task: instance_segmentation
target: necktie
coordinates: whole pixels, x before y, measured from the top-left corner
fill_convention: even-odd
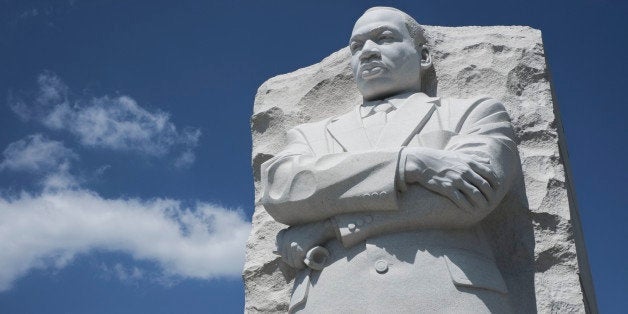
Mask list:
[[[389,101],[383,101],[374,105],[364,114],[362,119],[366,127],[377,125],[387,124],[387,117],[388,113],[396,109]]]
[[[371,142],[371,143],[375,143],[375,141],[383,129],[387,122],[387,117],[388,113],[396,109],[392,104],[387,101],[382,102],[373,106],[369,112],[362,118],[363,125],[367,133],[367,136]]]

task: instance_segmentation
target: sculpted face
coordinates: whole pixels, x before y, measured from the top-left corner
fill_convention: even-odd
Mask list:
[[[420,91],[421,52],[416,50],[413,39],[409,33],[405,23],[403,15],[392,10],[378,9],[366,13],[358,19],[354,26],[350,41],[350,49],[352,54],[351,63],[352,70],[358,87],[365,100],[381,99],[398,94],[412,91],[416,92]]]

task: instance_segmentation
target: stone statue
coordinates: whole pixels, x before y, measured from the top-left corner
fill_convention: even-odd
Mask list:
[[[377,7],[368,10],[356,21],[350,40],[351,68],[363,101],[348,113],[295,127],[288,132],[289,144],[285,149],[261,165],[262,203],[266,210],[276,221],[291,226],[277,235],[277,252],[288,265],[300,270],[295,282],[289,308],[291,312],[380,313],[384,312],[507,313],[512,311],[507,288],[479,223],[497,207],[520,174],[520,164],[509,115],[499,101],[483,96],[467,99],[445,99],[426,95],[420,88],[433,62],[421,26],[407,14],[394,8]]]

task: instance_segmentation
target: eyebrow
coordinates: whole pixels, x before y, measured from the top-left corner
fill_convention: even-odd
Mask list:
[[[353,35],[350,39],[349,42],[353,42],[357,39],[361,39],[369,35],[374,33],[378,33],[380,34],[385,31],[391,31],[396,34],[400,33],[399,32],[399,31],[386,25],[382,25],[377,27],[376,27],[366,33],[361,33]]]

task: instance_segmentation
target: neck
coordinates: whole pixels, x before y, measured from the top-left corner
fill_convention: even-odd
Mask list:
[[[376,95],[372,95],[366,96],[363,93],[363,100],[366,101],[371,101],[382,100],[395,97],[398,95],[407,95],[415,93],[422,92],[421,91],[420,87],[411,87],[413,88],[408,88],[390,92],[382,93]]]
[[[369,102],[382,100],[393,99],[406,98],[416,93],[422,92],[419,90],[409,90],[407,91],[391,94],[382,95],[381,97],[366,98],[362,98],[364,102]]]

